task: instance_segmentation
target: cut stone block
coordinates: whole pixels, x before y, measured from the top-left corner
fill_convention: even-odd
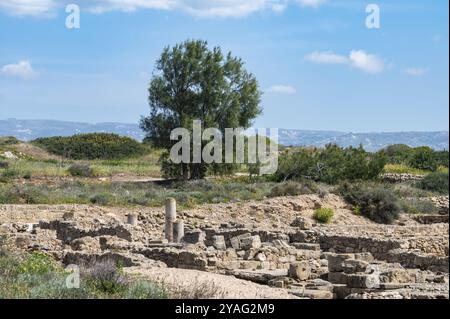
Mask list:
[[[309,250],[316,251],[320,251],[320,246],[319,244],[309,243],[291,243],[291,245],[298,249],[303,250]]]
[[[380,279],[378,275],[370,274],[350,274],[352,275],[347,275],[347,286],[351,288],[361,288],[376,289],[380,287]]]
[[[302,217],[297,217],[291,224],[292,227],[296,227],[300,229],[301,230],[308,230],[312,228],[312,223],[308,220]]]
[[[328,281],[334,284],[346,284],[347,282],[346,274],[341,272],[329,272],[328,275]]]
[[[241,239],[240,247],[244,250],[253,249],[257,249],[261,247],[261,241],[259,235],[255,235],[257,236],[252,236],[248,238],[245,238]]]
[[[328,267],[330,272],[342,272],[343,270],[343,262],[346,260],[350,259],[354,259],[354,254],[332,254],[334,255],[329,255],[327,256],[328,262]]]
[[[194,231],[188,232],[184,234],[183,240],[185,243],[192,244],[204,244],[204,243],[206,239],[206,233],[200,230],[196,230]]]
[[[236,250],[242,250],[257,249],[261,247],[261,240],[259,236],[259,235],[252,236],[250,233],[246,233],[238,236],[232,237],[230,240],[232,247]]]
[[[358,260],[348,259],[350,260],[345,260],[342,264],[343,271],[348,274],[361,272],[365,272],[370,263],[367,262],[362,260]]]
[[[212,237],[212,245],[218,250],[225,250],[227,249],[225,240],[224,236],[218,235],[216,235]]]

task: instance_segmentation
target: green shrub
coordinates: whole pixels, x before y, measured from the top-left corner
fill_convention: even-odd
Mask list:
[[[438,209],[437,208],[431,201],[427,200],[419,199],[415,198],[412,198],[408,199],[404,199],[402,202],[402,207],[404,212],[411,214],[434,214],[438,213]]]
[[[306,194],[313,194],[318,189],[312,182],[304,183],[300,183],[292,181],[281,183],[276,185],[271,189],[270,196],[273,197],[290,196],[294,196]]]
[[[449,174],[448,172],[444,173],[439,172],[435,172],[427,175],[421,180],[416,183],[416,186],[421,189],[424,190],[435,192],[437,192],[441,194],[448,194],[449,192]]]
[[[144,145],[129,137],[124,137],[114,134],[96,133],[90,134],[81,134],[68,137],[58,137],[40,138],[33,141],[34,144],[44,148],[51,153],[75,160],[114,159],[121,159],[143,155],[147,149]]]
[[[437,151],[435,154],[436,162],[437,160],[438,165],[444,167],[448,169],[449,167],[449,151]]]
[[[358,206],[354,206],[353,209],[353,214],[357,216],[361,216],[361,208]]]
[[[20,176],[20,172],[18,170],[14,169],[6,169],[6,170],[2,172],[1,177],[7,179],[19,178]]]
[[[279,168],[275,176],[278,181],[295,180],[302,180],[306,179],[331,184],[335,184],[343,180],[357,181],[358,180],[376,180],[386,164],[385,156],[381,153],[372,154],[365,151],[362,147],[356,148],[352,147],[346,148],[342,148],[336,145],[328,145],[323,149],[307,149],[303,148],[290,152],[281,155],[279,159]]]
[[[75,163],[77,164],[72,164],[68,169],[69,174],[76,177],[92,177],[94,174],[93,170],[90,166],[89,164],[83,163]]]
[[[380,152],[386,155],[389,164],[403,164],[408,161],[412,153],[413,148],[407,145],[403,144],[395,144],[389,146],[382,150]]]
[[[409,166],[414,168],[423,170],[436,171],[438,167],[438,163],[435,151],[428,147],[420,147],[414,149],[409,162]]]
[[[168,293],[163,289],[159,286],[153,283],[145,281],[137,281],[139,282],[132,283],[124,294],[126,299],[164,299],[168,298]]]
[[[378,185],[373,186],[365,184],[354,184],[344,183],[339,189],[338,191],[349,204],[353,205],[362,216],[364,216],[377,223],[390,224],[399,217],[401,211],[401,207],[398,199],[393,191],[386,186]]]
[[[411,183],[407,182],[409,183],[402,183],[393,185],[393,188],[398,198],[423,198],[432,196],[432,193],[428,191],[420,189],[416,187],[416,183]]]
[[[24,274],[41,275],[57,271],[58,267],[55,261],[49,255],[39,252],[31,252],[27,257],[21,264],[18,269],[19,273]]]
[[[108,204],[110,200],[110,195],[105,193],[103,194],[97,194],[90,197],[90,202],[93,204],[103,206],[109,205]]]
[[[0,173],[0,182],[8,182],[13,179],[17,179],[22,178],[27,179],[31,179],[31,173],[27,172],[22,172],[16,169],[12,168],[8,168],[4,170],[4,171]]]
[[[0,146],[5,146],[18,144],[21,142],[18,139],[12,136],[8,136],[4,137],[0,137]]]
[[[68,273],[51,257],[42,253],[26,253],[22,254],[5,251],[0,251],[0,299],[85,299],[114,298],[121,299],[125,298],[144,299],[168,298],[166,291],[156,284],[138,279],[132,279],[121,273],[121,269],[111,262],[106,261],[94,263],[89,269],[81,267],[80,287],[75,289],[67,288],[66,281]]]
[[[413,148],[403,144],[389,146],[379,152],[380,153],[385,155],[389,164],[400,165],[412,168],[412,169],[430,171],[436,171],[439,166],[449,168],[449,151],[436,151],[431,148],[426,146]]]
[[[122,293],[126,291],[128,283],[128,279],[123,275],[120,269],[115,262],[108,260],[96,263],[92,266],[84,270],[84,276],[88,278],[89,283],[91,284],[93,288],[101,293],[111,295],[117,295]]]
[[[334,215],[334,211],[332,209],[328,208],[321,208],[314,211],[314,219],[318,222],[323,224],[327,224],[330,223]]]
[[[20,185],[12,185],[11,187],[7,187],[5,190],[1,189],[0,194],[0,204],[37,204],[42,203],[42,193],[37,189],[33,187],[24,186]]]

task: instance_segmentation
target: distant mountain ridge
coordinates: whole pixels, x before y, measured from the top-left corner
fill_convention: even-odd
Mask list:
[[[429,132],[405,132],[383,133],[354,133],[334,131],[321,131],[286,129],[279,129],[279,143],[288,146],[311,146],[322,147],[330,143],[334,143],[344,147],[363,145],[366,150],[371,151],[376,151],[392,144],[406,144],[413,147],[422,146],[428,146],[438,150],[449,150],[449,131]],[[29,120],[10,119],[6,120],[0,120],[0,136],[14,136],[20,140],[29,141],[40,137],[59,136],[67,136],[82,133],[91,133],[95,132],[114,133],[125,136],[128,136],[137,140],[142,140],[145,136],[144,132],[140,129],[138,124],[114,123],[98,123],[94,124],[51,120]]]
[[[367,151],[376,151],[393,144],[405,144],[413,147],[424,146],[428,146],[436,150],[449,150],[449,131],[427,132],[403,132],[357,133],[353,133],[330,131],[310,131],[300,130],[280,129],[278,138],[280,144],[292,146],[311,146],[322,147],[331,143],[344,147],[363,145]]]
[[[146,134],[141,130],[137,124],[130,124],[109,122],[92,124],[88,123],[51,120],[30,120],[8,119],[6,120],[0,120],[0,136],[14,136],[20,140],[27,141],[42,137],[59,136],[68,136],[83,133],[92,133],[96,132],[103,133],[114,133],[125,136],[128,136],[137,140],[143,140]]]

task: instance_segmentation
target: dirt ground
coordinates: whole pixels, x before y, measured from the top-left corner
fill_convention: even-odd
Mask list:
[[[169,290],[178,293],[182,296],[184,291],[188,291],[191,296],[197,294],[202,294],[215,299],[298,299],[285,290],[257,284],[252,282],[235,278],[229,276],[194,270],[171,268],[150,268],[144,269],[140,267],[125,268],[126,273],[142,277],[153,282],[160,283]]]
[[[350,208],[338,195],[328,195],[322,199],[316,195],[303,195],[299,196],[273,198],[260,201],[250,201],[226,204],[204,204],[192,209],[179,210],[177,215],[187,223],[197,227],[205,226],[219,226],[224,223],[233,222],[251,228],[263,228],[269,230],[279,230],[289,225],[298,217],[303,217],[314,223],[314,210],[320,207],[332,208],[335,213],[330,225],[378,225],[366,218],[354,214]],[[155,220],[155,225],[160,221],[163,226],[164,208],[132,207],[103,207],[91,205],[0,205],[0,223],[36,223],[42,220],[48,220],[62,217],[65,212],[75,212],[79,218],[99,218],[106,216],[112,216],[125,223],[127,214],[134,213]],[[401,223],[418,224],[407,216],[403,216]]]

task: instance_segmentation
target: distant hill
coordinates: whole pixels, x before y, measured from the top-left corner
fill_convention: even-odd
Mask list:
[[[433,132],[406,132],[384,133],[354,133],[334,131],[320,131],[285,129],[279,129],[279,143],[288,146],[313,146],[322,147],[330,143],[334,143],[345,147],[363,145],[366,150],[371,151],[375,151],[383,148],[389,145],[402,143],[413,147],[420,146],[429,146],[437,150],[449,149],[449,131]],[[9,119],[7,120],[0,120],[0,136],[14,136],[21,140],[28,141],[41,137],[60,136],[68,136],[80,133],[91,133],[96,132],[115,133],[120,135],[132,137],[137,140],[141,140],[146,136],[137,124],[111,123],[99,123],[95,124],[71,122],[51,120],[27,120]]]
[[[93,124],[85,123],[50,120],[27,120],[9,119],[7,120],[0,120],[0,136],[14,136],[20,140],[27,141],[42,137],[61,136],[69,136],[81,133],[115,133],[124,136],[128,136],[137,140],[142,140],[145,136],[144,132],[139,128],[138,124],[111,123],[99,123]]]
[[[409,132],[379,133],[352,133],[329,131],[309,131],[301,130],[279,129],[279,143],[288,146],[313,146],[322,147],[330,143],[338,144],[343,147],[354,146],[358,146],[362,144],[367,151],[376,151],[393,144],[405,144],[412,147],[423,146],[428,146],[437,150],[449,150],[449,131],[431,132]]]

